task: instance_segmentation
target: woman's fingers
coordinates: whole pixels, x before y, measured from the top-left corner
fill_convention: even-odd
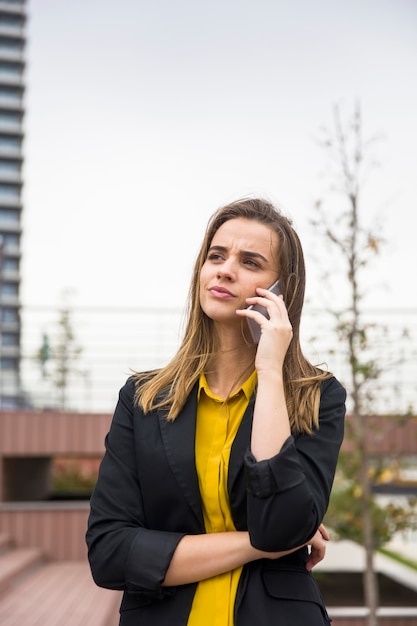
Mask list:
[[[306,564],[306,569],[310,571],[321,561],[324,559],[326,552],[326,546],[325,542],[331,538],[322,523],[313,537],[309,543],[310,547],[310,552]]]

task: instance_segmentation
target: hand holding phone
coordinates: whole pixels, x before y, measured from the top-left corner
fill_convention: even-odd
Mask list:
[[[247,318],[249,329],[254,343],[258,344],[260,339],[261,333],[261,328],[259,324],[253,319]],[[248,307],[248,310],[252,310],[257,311],[261,313],[269,320],[269,315],[265,307],[258,304],[255,304]],[[283,293],[280,283],[279,279],[271,285],[268,290],[277,295],[279,295]]]

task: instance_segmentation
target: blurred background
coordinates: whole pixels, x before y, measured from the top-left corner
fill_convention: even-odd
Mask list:
[[[417,5],[415,0],[293,0],[140,1],[136,0],[0,0],[0,457],[0,554],[11,542],[36,551],[25,559],[85,560],[83,539],[87,506],[118,391],[132,371],[162,366],[173,355],[181,340],[190,275],[209,217],[218,207],[243,196],[262,196],[277,204],[292,219],[303,243],[307,268],[307,291],[302,333],[304,351],[314,363],[325,363],[343,383],[350,385],[349,356],[334,327],[334,314],[351,306],[351,285],[346,271],[333,257],[329,246],[312,225],[318,207],[323,207],[330,222],[339,225],[347,200],[340,182],[340,156],[328,142],[339,122],[348,134],[358,110],[361,116],[360,138],[366,167],[360,172],[358,202],[361,229],[374,235],[375,255],[361,275],[361,311],[373,356],[383,364],[372,412],[382,414],[414,414],[417,397],[417,305],[414,274],[417,261],[413,217],[417,202],[415,143],[417,139]],[[413,429],[398,439],[398,454],[407,459],[407,475],[415,489],[417,442]],[[96,625],[111,624],[118,605],[113,598]],[[83,585],[88,585],[84,567],[67,573]],[[88,597],[95,607],[102,601],[91,588]],[[416,534],[408,527],[407,542],[417,545]],[[24,570],[9,556],[11,571]],[[68,580],[59,569],[64,595]],[[21,600],[10,598],[11,613]],[[375,454],[387,455],[390,449],[381,447]],[[0,603],[0,616],[6,616],[6,605]]]

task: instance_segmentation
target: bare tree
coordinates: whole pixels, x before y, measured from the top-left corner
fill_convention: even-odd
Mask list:
[[[348,523],[342,517],[342,512],[331,504],[326,518],[329,526],[345,529],[346,537],[351,529],[351,538],[362,541],[366,556],[366,565],[364,573],[364,596],[368,612],[368,626],[378,626],[377,610],[379,605],[378,580],[374,565],[374,553],[382,537],[385,539],[398,528],[403,528],[410,514],[408,509],[390,506],[383,511],[383,533],[381,523],[381,508],[377,505],[373,493],[373,483],[379,470],[369,452],[369,439],[372,427],[371,415],[375,413],[375,403],[383,371],[387,364],[375,354],[372,343],[376,333],[386,331],[364,320],[363,311],[364,285],[364,273],[372,260],[379,252],[384,242],[379,227],[367,228],[363,222],[362,193],[371,169],[376,165],[368,152],[376,139],[365,141],[362,135],[362,121],[360,105],[356,105],[351,120],[343,123],[339,107],[334,107],[334,122],[331,130],[324,129],[320,144],[330,158],[330,170],[331,186],[326,196],[317,202],[311,223],[326,246],[326,251],[333,253],[341,265],[338,280],[346,289],[348,303],[339,310],[332,308],[330,312],[335,320],[335,331],[339,340],[339,345],[345,348],[348,364],[349,379],[346,383],[349,401],[346,435],[352,442],[352,451],[347,455],[341,455],[339,467],[344,477],[340,481],[339,489],[349,509]],[[330,262],[324,272],[324,278],[329,281],[335,266]],[[334,497],[338,504],[338,486],[335,480]],[[390,426],[399,417],[393,414],[389,422]],[[333,200],[332,209],[327,208],[330,195]],[[354,517],[354,510],[358,508],[358,516]]]
[[[58,329],[52,340],[48,334],[44,333],[42,339],[42,343],[37,353],[36,358],[41,368],[42,378],[49,378],[52,384],[58,392],[58,403],[61,410],[68,409],[68,389],[71,379],[74,374],[81,374],[77,366],[79,358],[82,352],[82,348],[78,345],[74,331],[72,310],[69,301],[69,295],[66,291],[63,298],[63,304],[59,311],[58,325]]]
[[[59,392],[60,404],[60,408],[64,411],[67,407],[67,392],[71,374],[77,371],[76,364],[82,351],[81,347],[77,345],[73,327],[71,311],[67,305],[60,310],[59,325],[60,330],[57,343],[54,350],[55,367],[54,378],[54,383]]]

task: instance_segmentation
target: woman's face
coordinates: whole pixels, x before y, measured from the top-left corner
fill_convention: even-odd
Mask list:
[[[214,236],[200,275],[200,304],[207,316],[217,322],[229,325],[234,325],[240,329],[241,319],[236,314],[236,310],[247,307],[246,298],[256,295],[256,287],[268,288],[278,277],[278,236],[271,228],[257,221],[244,218],[235,218],[226,222],[219,228]]]

